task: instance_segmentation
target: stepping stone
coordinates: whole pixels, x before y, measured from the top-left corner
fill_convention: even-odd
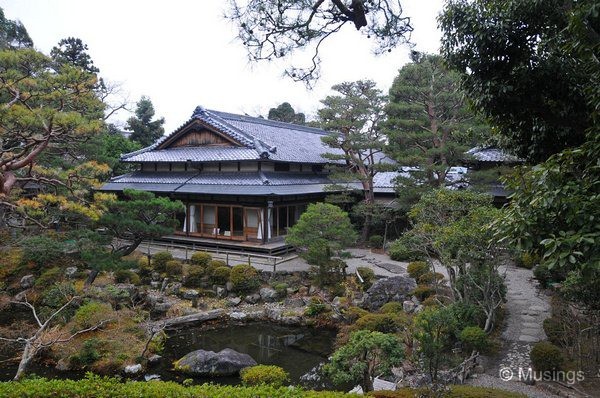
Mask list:
[[[401,274],[405,272],[405,269],[402,267],[394,264],[386,263],[377,263],[375,265],[388,271],[392,273]]]
[[[549,311],[547,309],[541,306],[539,306],[533,305],[535,306],[530,306],[529,309],[533,311],[545,312]]]
[[[521,315],[521,319],[525,322],[532,322],[536,320],[536,317],[529,315]]]
[[[525,334],[522,335],[518,337],[520,338],[517,340],[524,342],[529,342],[534,343],[532,342],[537,342],[540,340],[536,337]]]
[[[520,331],[524,334],[533,336],[538,334],[542,331],[541,330],[540,328],[525,328]]]
[[[538,323],[532,322],[525,322],[521,325],[525,328],[538,328],[542,326]]]

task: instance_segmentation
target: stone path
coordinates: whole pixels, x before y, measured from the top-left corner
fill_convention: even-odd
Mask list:
[[[505,327],[501,335],[503,347],[499,355],[494,358],[488,358],[488,363],[485,364],[486,373],[471,381],[470,384],[504,389],[522,393],[535,398],[544,398],[557,396],[535,386],[530,386],[519,380],[519,373],[526,375],[530,366],[529,353],[533,344],[546,338],[543,328],[543,320],[550,316],[550,307],[549,298],[538,288],[537,283],[533,278],[531,270],[523,269],[510,265],[499,271],[505,274],[507,289],[507,294]]]

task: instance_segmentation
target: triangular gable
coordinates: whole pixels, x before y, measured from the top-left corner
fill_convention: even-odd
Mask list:
[[[156,149],[162,149],[180,147],[193,147],[210,146],[233,147],[243,147],[243,144],[229,135],[224,133],[201,121],[196,119],[190,121],[185,127],[184,125],[181,129],[158,145]]]

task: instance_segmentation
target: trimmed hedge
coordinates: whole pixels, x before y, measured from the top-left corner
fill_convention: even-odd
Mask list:
[[[248,386],[269,385],[279,387],[289,381],[289,374],[282,367],[271,365],[257,365],[248,367],[241,370],[240,374],[243,384]]]
[[[257,270],[253,267],[249,265],[245,264],[239,264],[234,266],[231,270],[229,280],[233,285],[233,290],[237,292],[246,293],[250,292],[257,289],[260,285],[260,281]]]
[[[122,382],[114,378],[101,377],[88,373],[86,378],[78,381],[53,379],[49,380],[40,378],[28,379],[18,382],[0,382],[0,396],[4,398],[22,398],[26,397],[45,398],[110,398],[114,397],[125,398],[135,398],[139,397],[150,398],[231,398],[352,398],[358,395],[332,391],[315,391],[292,387],[277,387],[266,385],[248,387],[207,384],[188,387],[172,382],[155,381],[147,382],[140,382],[130,381]],[[452,386],[447,398],[526,398],[525,395],[489,388],[466,386]],[[398,391],[379,391],[368,394],[372,397],[409,398],[418,396],[427,397],[424,391],[417,391],[404,388]]]

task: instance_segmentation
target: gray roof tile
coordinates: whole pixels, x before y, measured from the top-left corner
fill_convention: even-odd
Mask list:
[[[523,160],[500,149],[491,147],[474,147],[466,152],[466,154],[470,155],[476,160],[482,162],[514,163],[519,163],[523,161]]]

